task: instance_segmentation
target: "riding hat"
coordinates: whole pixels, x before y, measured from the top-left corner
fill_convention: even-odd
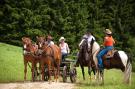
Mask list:
[[[63,40],[65,41],[65,38],[64,37],[60,37],[59,41],[60,43],[62,39]]]
[[[107,29],[105,29],[105,33],[108,34],[112,34],[111,30]]]

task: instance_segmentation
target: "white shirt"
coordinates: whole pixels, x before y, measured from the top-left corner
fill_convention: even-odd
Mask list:
[[[91,43],[92,39],[95,40],[95,37],[93,35],[89,35],[88,37],[88,35],[84,35],[83,38],[79,44],[79,48],[80,46],[86,38],[88,41],[88,43]]]
[[[70,51],[67,43],[64,43],[59,45],[61,49],[61,52],[64,53],[70,53]]]
[[[96,38],[92,35],[89,35],[88,37],[88,35],[84,35],[83,38],[88,40],[88,42],[91,42],[93,38],[94,41],[95,39]]]

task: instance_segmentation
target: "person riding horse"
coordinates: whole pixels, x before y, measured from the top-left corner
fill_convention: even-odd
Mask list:
[[[102,57],[106,54],[107,54],[108,51],[113,49],[113,44],[114,46],[115,42],[112,36],[112,32],[108,29],[106,29],[105,32],[106,36],[104,38],[104,44],[105,48],[104,48],[97,54],[98,64],[100,70],[102,71],[103,67],[103,62]]]
[[[87,43],[91,43],[92,40],[95,40],[95,37],[91,34],[91,30],[89,29],[88,28],[85,35],[83,35],[83,37],[80,43],[79,44],[79,48],[81,46],[84,40],[87,40]],[[88,47],[90,47],[90,44],[88,44]]]

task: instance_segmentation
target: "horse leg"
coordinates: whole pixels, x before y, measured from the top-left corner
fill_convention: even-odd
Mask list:
[[[100,76],[101,84],[104,84],[104,70],[100,71]]]
[[[45,73],[44,67],[44,63],[42,63],[41,66],[41,71],[42,77],[42,81],[44,81],[44,71]]]
[[[84,68],[85,67],[81,66],[83,76],[83,80],[85,80],[85,75]]]
[[[24,70],[24,81],[26,81],[26,77],[27,71],[27,62],[24,62],[24,67],[25,65]]]
[[[32,70],[31,68],[32,74],[32,81],[34,81],[34,76],[35,78],[34,74],[35,70],[34,63],[32,63]]]
[[[95,67],[92,67],[92,71],[94,75],[94,79],[96,80],[96,71]]]
[[[58,62],[58,64],[57,64],[57,79],[59,81],[59,74],[60,74],[60,61]],[[60,59],[59,59],[60,60]]]
[[[39,61],[39,80],[41,80],[41,65]]]
[[[48,68],[49,78],[49,85],[51,82],[51,63],[48,64]]]
[[[53,66],[52,70],[53,68],[54,77],[54,81],[58,82],[57,81],[57,80],[56,76],[57,78],[56,74],[56,70]]]
[[[91,68],[92,67],[88,66],[88,72],[90,80],[92,79],[91,76]]]

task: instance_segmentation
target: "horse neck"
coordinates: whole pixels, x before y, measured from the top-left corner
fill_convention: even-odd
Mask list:
[[[96,53],[95,52],[100,50],[100,48],[99,44],[95,41],[93,44],[92,50],[92,54]]]

